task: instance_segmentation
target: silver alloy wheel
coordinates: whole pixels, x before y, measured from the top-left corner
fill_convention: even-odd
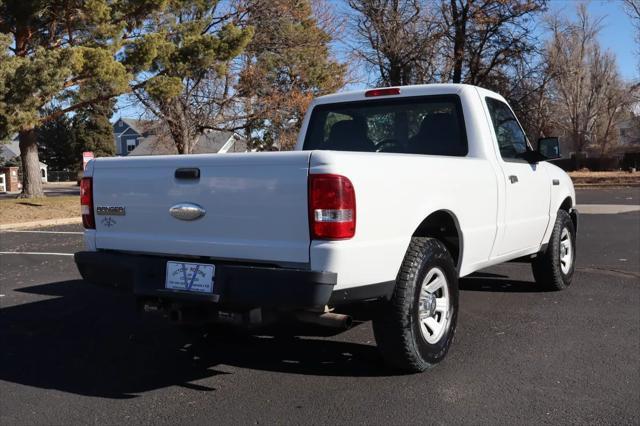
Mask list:
[[[571,235],[569,230],[565,227],[561,232],[560,241],[560,264],[562,272],[566,275],[570,270],[572,265],[573,259],[573,251]]]
[[[426,275],[422,283],[419,296],[418,313],[422,335],[425,340],[431,344],[435,344],[441,339],[445,332],[450,318],[450,299],[446,276],[440,268],[433,267]]]

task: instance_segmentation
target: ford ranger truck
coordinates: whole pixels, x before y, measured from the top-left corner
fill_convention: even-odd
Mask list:
[[[469,85],[446,84],[385,88],[329,95],[314,100],[305,116],[294,152],[281,152],[99,158],[89,163],[80,187],[86,249],[74,255],[79,270],[85,281],[124,287],[132,292],[142,310],[159,312],[176,321],[228,322],[252,327],[275,322],[310,323],[345,329],[350,323],[349,308],[360,302],[374,302],[373,330],[381,355],[393,367],[418,373],[443,360],[453,340],[458,314],[458,279],[486,267],[515,259],[528,259],[538,286],[560,291],[571,284],[575,264],[577,219],[575,192],[569,176],[545,160],[559,157],[558,138],[540,139],[534,150],[507,101],[496,93]]]

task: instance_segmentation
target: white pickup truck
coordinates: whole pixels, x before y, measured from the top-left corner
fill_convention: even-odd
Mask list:
[[[536,283],[549,289],[562,289],[570,285],[574,269],[577,218],[575,194],[571,180],[562,170],[544,160],[559,157],[558,138],[541,139],[534,151],[509,105],[499,94],[469,85],[423,85],[361,91],[320,97],[312,103],[304,119],[296,148],[293,152],[103,158],[89,162],[81,186],[86,251],[75,253],[76,264],[86,281],[130,287],[143,311],[160,311],[176,321],[230,322],[252,326],[288,320],[346,328],[350,324],[349,305],[365,302],[376,305],[373,327],[378,346],[386,362],[405,371],[422,371],[444,358],[454,337],[458,310],[458,279],[488,266],[519,258],[530,259]]]

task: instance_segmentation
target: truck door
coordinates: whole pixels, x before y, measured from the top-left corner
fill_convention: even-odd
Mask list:
[[[495,255],[499,256],[534,247],[539,246],[547,226],[549,218],[550,188],[546,169],[540,164],[531,164],[519,157],[527,148],[527,139],[515,116],[507,104],[497,99],[486,97],[486,103],[493,126],[500,156],[498,160],[503,172],[503,184],[505,189],[504,218],[504,231],[497,243]]]

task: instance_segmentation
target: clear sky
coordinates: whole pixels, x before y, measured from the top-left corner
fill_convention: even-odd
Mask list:
[[[639,67],[640,61],[640,48],[636,43],[631,18],[624,12],[622,0],[592,0],[586,3],[589,13],[594,18],[602,18],[602,27],[599,37],[601,45],[615,54],[621,75],[626,81],[640,81]],[[549,6],[549,13],[556,14],[561,14],[573,20],[576,15],[576,8],[580,0],[551,0]],[[118,102],[118,110],[112,119],[113,122],[120,116],[137,118],[142,111],[134,105],[130,105],[130,100],[122,96]],[[351,90],[362,87],[362,83],[350,86]],[[341,4],[341,0],[330,0]]]

